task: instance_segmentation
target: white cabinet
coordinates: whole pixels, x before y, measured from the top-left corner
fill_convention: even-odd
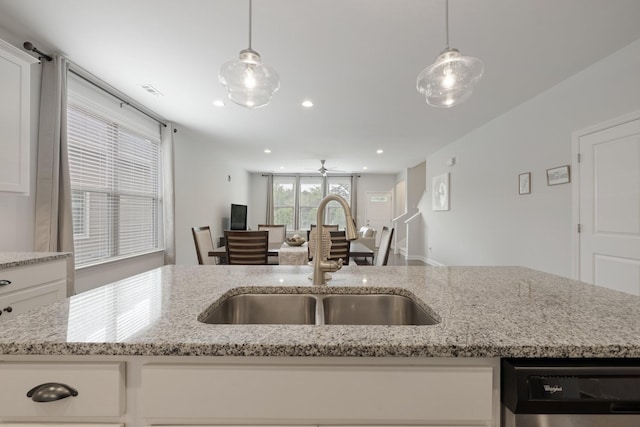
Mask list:
[[[3,132],[0,132],[0,192],[29,194],[30,110],[30,65],[39,61],[38,60],[0,39],[0,95],[0,128]]]
[[[0,269],[0,323],[5,319],[28,310],[66,298],[66,259],[57,259],[51,261],[47,261],[15,267]]]
[[[291,425],[406,425],[442,426],[447,425],[495,425],[495,372],[493,366],[404,365],[400,364],[342,365],[334,360],[331,364],[269,364],[245,365],[215,364],[149,364],[142,367],[141,409],[143,416],[154,424],[168,423],[187,425],[202,420],[212,424],[270,425],[274,424]]]

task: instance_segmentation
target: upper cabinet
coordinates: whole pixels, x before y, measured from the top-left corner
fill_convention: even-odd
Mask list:
[[[39,60],[0,39],[0,95],[0,165],[0,193],[8,193],[29,194],[30,135],[30,71],[31,65]]]

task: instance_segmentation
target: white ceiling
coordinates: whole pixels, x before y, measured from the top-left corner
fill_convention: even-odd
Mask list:
[[[253,0],[253,47],[281,76],[281,88],[269,106],[251,111],[228,102],[224,108],[213,107],[212,101],[225,98],[224,88],[216,81],[219,65],[236,57],[248,44],[248,0],[0,0],[0,26],[21,41],[29,41],[45,52],[57,51],[178,126],[204,135],[213,143],[226,145],[242,159],[240,165],[250,171],[299,172],[312,171],[320,167],[320,159],[327,159],[327,168],[353,172],[394,173],[423,161],[427,155],[545,90],[640,37],[640,0],[449,0],[450,44],[463,54],[482,58],[486,73],[468,102],[448,110],[429,107],[415,89],[416,76],[445,48],[444,0]],[[165,95],[154,98],[138,85],[151,84]],[[309,97],[316,106],[305,110],[299,103]]]

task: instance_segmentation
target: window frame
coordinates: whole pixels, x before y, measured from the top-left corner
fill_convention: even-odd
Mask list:
[[[94,151],[99,167],[104,167],[109,174],[107,178],[96,182],[94,189],[91,182],[74,182],[73,175],[79,172],[71,170],[71,193],[78,192],[84,200],[84,221],[82,233],[73,233],[76,246],[75,269],[80,269],[164,251],[163,182],[163,153],[159,124],[155,128],[147,123],[136,126],[135,118],[130,114],[121,118],[102,103],[94,100],[86,89],[77,85],[77,92],[69,89],[67,107],[67,131],[69,142],[69,161],[71,169],[73,156]],[[84,139],[85,147],[77,143],[82,134],[75,133],[70,127],[74,120],[92,120],[99,120],[98,126],[104,126],[105,134],[92,139]],[[127,211],[133,221],[131,228],[142,227],[148,232],[138,239],[128,231],[122,232],[120,218],[122,207],[128,203],[134,206]],[[145,181],[140,183],[128,176],[126,180],[137,184],[122,187],[120,182],[128,171],[142,171]],[[92,214],[108,216],[108,220],[101,220],[99,235],[92,235]],[[107,136],[109,144],[96,151],[92,146]],[[107,203],[98,211],[92,213],[92,200],[97,204]],[[95,256],[82,256],[83,245],[87,251],[95,251]],[[104,195],[104,199],[93,197],[92,192]],[[96,239],[93,248],[89,242],[92,237]],[[149,129],[158,131],[150,134]],[[94,97],[99,101],[100,95]]]
[[[301,217],[301,209],[305,206],[301,206],[301,197],[302,187],[301,183],[305,180],[311,181],[321,180],[320,189],[321,187],[321,200],[328,195],[332,180],[337,180],[341,179],[350,181],[349,196],[347,202],[350,207],[353,207],[354,201],[354,196],[355,178],[358,176],[354,174],[344,175],[332,175],[322,176],[298,174],[273,174],[273,184],[270,190],[273,197],[273,202],[272,211],[270,214],[276,224],[277,224],[275,211],[278,206],[274,192],[275,187],[279,181],[281,182],[287,180],[295,183],[294,206],[294,211],[293,230],[304,230]],[[337,202],[331,201],[326,208],[330,209],[339,206]],[[310,224],[315,224],[317,214],[317,210],[314,219]],[[327,218],[327,210],[325,210],[324,217]],[[287,229],[291,226],[287,223]],[[311,208],[318,206],[307,206]],[[342,224],[343,228],[346,225]]]

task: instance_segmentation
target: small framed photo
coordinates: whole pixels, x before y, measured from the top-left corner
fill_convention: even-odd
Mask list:
[[[557,167],[546,170],[547,176],[547,182],[548,186],[563,184],[570,182],[570,165],[565,165],[563,166]]]
[[[528,172],[527,173],[523,173],[519,174],[519,194],[523,195],[524,194],[530,194],[531,192],[531,174],[532,173]]]

